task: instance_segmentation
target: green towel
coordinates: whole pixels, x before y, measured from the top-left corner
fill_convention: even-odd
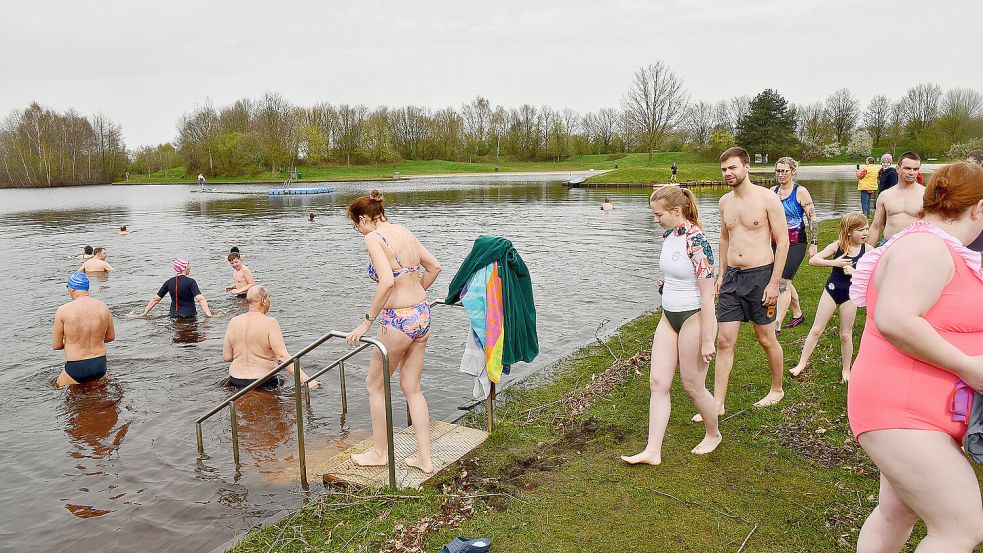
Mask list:
[[[495,261],[499,261],[499,270],[503,285],[504,323],[505,339],[503,349],[503,364],[510,365],[520,361],[531,362],[538,354],[538,340],[536,328],[536,314],[530,277],[527,267],[509,240],[500,237],[488,236],[479,236],[475,241],[472,249],[453,278],[445,302],[450,304],[459,301],[462,290],[474,272]]]

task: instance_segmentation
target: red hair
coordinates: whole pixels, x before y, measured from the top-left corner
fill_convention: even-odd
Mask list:
[[[352,201],[347,210],[348,215],[353,222],[357,224],[363,215],[370,221],[386,221],[383,203],[384,199],[383,195],[379,190],[373,189],[368,196],[362,196]]]
[[[973,163],[961,162],[942,166],[934,173],[924,192],[922,215],[931,214],[946,220],[956,220],[961,218],[967,209],[983,200],[983,168]]]

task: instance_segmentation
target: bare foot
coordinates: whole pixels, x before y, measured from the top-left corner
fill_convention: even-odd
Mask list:
[[[842,371],[841,379],[841,383],[845,384],[848,383],[851,374],[851,370],[844,370],[846,371]]]
[[[650,452],[646,450],[638,454],[631,456],[621,456],[621,459],[626,462],[633,465],[638,464],[661,465],[661,453]]]
[[[719,432],[714,436],[706,434],[704,438],[695,448],[690,451],[694,454],[701,455],[710,453],[715,450],[722,440],[722,436]]]
[[[796,377],[800,375],[803,371],[805,369],[805,365],[796,365],[796,366],[789,370],[790,374]]]
[[[702,423],[703,421],[702,415],[698,413],[692,417],[691,421],[695,423]],[[721,406],[718,412],[718,416],[722,416],[726,414],[725,407]]]
[[[351,458],[354,463],[360,466],[383,466],[387,464],[387,455],[380,455],[370,448],[369,450],[364,453],[358,454],[353,454]]]
[[[420,461],[417,457],[408,457],[404,459],[406,465],[417,468],[426,474],[431,474],[434,468],[432,461],[424,463]]]
[[[783,389],[778,391],[771,391],[763,398],[754,404],[755,407],[764,407],[773,405],[778,403],[784,398],[784,393]]]

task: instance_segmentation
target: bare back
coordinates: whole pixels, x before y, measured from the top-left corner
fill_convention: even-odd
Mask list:
[[[106,343],[115,340],[115,331],[111,315],[105,303],[88,296],[84,296],[58,308],[55,317],[53,345],[56,349],[64,349],[65,361],[76,361],[94,358],[106,355]]]
[[[731,267],[745,269],[764,266],[774,262],[775,256],[772,247],[772,237],[778,233],[786,233],[785,219],[780,200],[776,194],[765,188],[747,182],[747,193],[739,197],[734,190],[721,197],[719,204],[722,222],[727,241],[726,264]],[[781,221],[781,226],[773,221]]]
[[[278,321],[262,313],[251,311],[231,319],[226,332],[224,348],[231,353],[230,376],[245,379],[257,379],[279,364],[278,359],[283,360],[289,357],[287,353]]]
[[[894,234],[903,229],[919,218],[919,214],[922,210],[925,187],[916,183],[909,187],[895,186],[884,192],[878,200],[883,206],[885,217],[883,236],[885,240],[890,239]]]
[[[388,224],[384,229],[380,229],[386,241],[382,249],[390,265],[392,272],[421,265],[424,252],[422,247],[414,235],[402,225]],[[413,306],[426,300],[426,291],[421,284],[419,271],[409,271],[394,278],[394,290],[384,308],[399,308]],[[378,266],[376,270],[383,271]]]
[[[94,256],[93,258],[88,259],[77,269],[81,272],[108,272],[112,271],[112,266],[107,262]]]

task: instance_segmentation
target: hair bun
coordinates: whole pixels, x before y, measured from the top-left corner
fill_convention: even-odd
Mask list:
[[[384,200],[384,196],[379,190],[375,189],[374,189],[369,193],[369,198],[374,201],[383,202]]]

